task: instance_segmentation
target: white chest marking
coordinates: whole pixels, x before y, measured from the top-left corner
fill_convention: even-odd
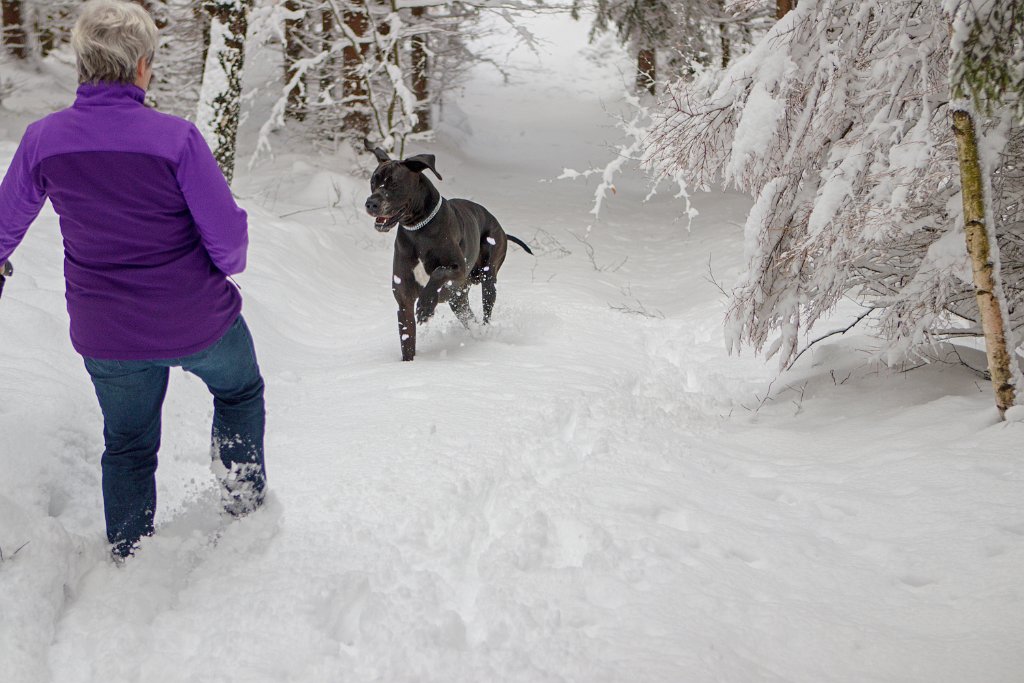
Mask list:
[[[426,271],[422,260],[418,260],[413,272],[415,280],[421,287],[425,287],[429,281],[429,275]]]

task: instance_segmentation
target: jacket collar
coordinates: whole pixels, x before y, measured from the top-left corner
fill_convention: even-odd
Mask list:
[[[130,104],[136,102],[140,104],[144,102],[146,94],[144,90],[133,84],[108,82],[80,84],[76,92],[77,97],[74,106],[106,106]]]

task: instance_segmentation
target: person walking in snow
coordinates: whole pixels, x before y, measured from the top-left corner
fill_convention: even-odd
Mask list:
[[[242,299],[229,277],[245,268],[248,242],[246,213],[236,205],[227,183],[202,135],[192,123],[144,106],[157,44],[157,27],[141,6],[120,0],[92,0],[84,5],[72,35],[80,85],[74,105],[29,125],[0,186],[0,266],[7,261],[48,197],[59,217],[65,250],[66,297],[72,345],[83,357],[103,414],[102,485],[107,537],[116,560],[134,553],[140,538],[154,533],[157,455],[160,442],[161,413],[170,367],[180,367],[204,380],[214,398],[212,445],[214,465],[220,474],[225,511],[235,516],[247,514],[262,504],[266,483],[264,460],[264,383],[257,364],[252,337],[241,314]]]

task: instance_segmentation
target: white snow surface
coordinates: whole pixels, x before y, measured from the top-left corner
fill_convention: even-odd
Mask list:
[[[618,106],[619,61],[585,59],[563,46],[580,43],[587,27],[537,19],[564,50],[546,71],[529,54],[513,53],[515,64],[533,71],[509,87],[479,71],[433,141],[410,151],[436,153],[443,195],[481,201],[514,234],[534,246],[535,259],[510,244],[493,325],[465,331],[447,309],[421,330],[416,362],[401,363],[390,285],[392,235],[378,235],[362,209],[370,160],[291,153],[240,174],[234,186],[250,216],[250,269],[239,278],[267,385],[269,504],[247,519],[229,523],[219,516],[207,440],[212,409],[204,386],[191,376],[174,373],[164,411],[157,535],[120,569],[109,562],[103,537],[100,489],[101,417],[86,373],[67,338],[59,231],[48,206],[12,259],[17,269],[0,302],[0,671],[8,682],[137,681],[1019,681],[1024,667],[1024,512],[1023,421],[996,422],[990,385],[957,363],[899,371],[876,362],[870,337],[831,337],[779,378],[761,360],[725,354],[722,295],[707,278],[735,282],[742,263],[742,225],[752,200],[737,194],[696,194],[700,215],[686,232],[682,203],[661,195],[644,204],[645,182],[627,173],[593,225],[591,188],[569,181],[543,182],[567,166],[587,167],[605,159],[616,134],[606,110]],[[45,112],[0,110],[0,167],[7,165],[26,122]]]

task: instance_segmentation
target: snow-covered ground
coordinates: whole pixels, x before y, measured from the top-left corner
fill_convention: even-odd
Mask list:
[[[437,153],[442,193],[484,202],[511,232],[534,245],[536,259],[513,247],[501,275],[495,322],[488,328],[464,331],[447,309],[423,330],[416,362],[401,364],[390,281],[391,236],[379,236],[361,210],[370,160],[286,153],[241,174],[235,184],[251,224],[250,270],[239,279],[268,387],[268,466],[273,493],[264,511],[229,525],[218,516],[206,440],[212,406],[200,381],[174,374],[164,413],[157,535],[120,570],[109,562],[103,540],[99,474],[102,420],[86,374],[67,340],[59,231],[48,207],[14,257],[16,271],[0,304],[0,675],[6,681],[987,681],[1021,681],[1024,670],[1024,423],[996,423],[989,385],[958,364],[887,368],[875,360],[870,337],[834,337],[778,378],[773,363],[725,354],[721,331],[724,298],[707,276],[731,284],[742,266],[742,220],[751,202],[743,196],[718,193],[694,197],[701,214],[689,233],[678,219],[681,203],[659,195],[646,204],[643,180],[623,177],[598,223],[588,214],[594,185],[550,179],[608,159],[621,62],[578,54],[586,28],[547,18],[538,27],[558,40],[543,69],[530,54],[514,53],[519,76],[509,88],[481,70],[447,112],[437,141],[412,150]],[[34,95],[0,109],[0,168],[5,167],[26,122],[57,102]]]

